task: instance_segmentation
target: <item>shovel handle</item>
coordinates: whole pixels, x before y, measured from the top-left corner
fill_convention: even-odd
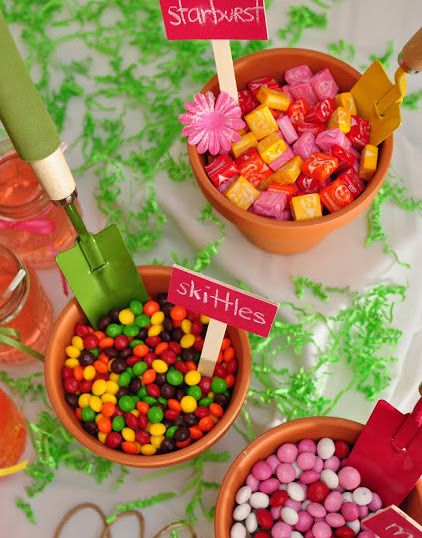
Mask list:
[[[420,28],[406,44],[403,49],[399,57],[399,64],[405,71],[409,73],[422,71],[422,28]]]
[[[60,148],[60,139],[56,129],[42,100],[30,77],[3,16],[0,11],[0,118],[9,136],[21,158],[30,164],[51,200],[60,201],[73,196],[76,189],[75,181],[67,163]]]

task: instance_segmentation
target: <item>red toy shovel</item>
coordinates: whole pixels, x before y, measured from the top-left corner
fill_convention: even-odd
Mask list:
[[[399,505],[410,492],[422,473],[422,397],[416,405],[412,412],[404,415],[386,401],[380,400],[375,407],[365,427],[359,437],[348,459],[348,464],[358,469],[361,474],[363,484],[377,492],[380,496],[384,506],[393,504]]]

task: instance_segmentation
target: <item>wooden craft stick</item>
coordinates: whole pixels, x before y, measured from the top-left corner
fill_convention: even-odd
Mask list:
[[[230,40],[212,40],[212,44],[213,48],[216,66],[220,89],[221,93],[223,91],[229,94],[238,104],[238,92],[230,44]]]
[[[228,325],[215,319],[210,319],[198,367],[198,371],[204,376],[212,377],[224,337],[227,326]]]

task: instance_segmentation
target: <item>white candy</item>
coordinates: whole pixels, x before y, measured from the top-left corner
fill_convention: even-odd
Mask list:
[[[352,493],[348,491],[342,493],[343,503],[349,502],[353,502],[353,500]]]
[[[365,487],[358,487],[353,491],[352,496],[353,500],[357,505],[361,506],[365,506],[371,503],[373,496],[372,492],[367,488]]]
[[[299,478],[302,472],[302,471],[298,466],[296,462],[292,462],[291,464],[293,467],[296,473],[296,479]]]
[[[270,501],[269,496],[264,493],[260,492],[256,492],[251,495],[251,496],[249,500],[249,503],[253,508],[258,509],[264,508],[268,507]]]
[[[251,511],[251,506],[247,503],[246,503],[238,505],[234,510],[233,513],[233,519],[236,521],[243,521],[247,518]]]
[[[292,500],[301,502],[305,500],[306,495],[305,492],[305,488],[296,482],[292,482],[287,485],[287,492],[289,496]]]
[[[291,538],[303,538],[303,534],[297,531],[293,531],[291,534]]]
[[[238,505],[239,504],[243,504],[247,502],[251,496],[252,492],[252,490],[249,486],[245,485],[239,489],[236,495],[235,499]]]
[[[337,474],[333,471],[329,469],[326,469],[321,472],[320,479],[323,482],[331,489],[334,489],[338,487],[339,483],[339,479]]]
[[[281,490],[286,491],[287,489],[287,484],[281,483],[278,489]]]
[[[326,460],[333,456],[335,452],[335,445],[332,439],[328,438],[322,438],[317,444],[317,454],[324,460]]]
[[[245,523],[247,531],[250,533],[254,533],[257,529],[258,528],[258,524],[257,519],[255,513],[251,513],[247,518]]]
[[[281,511],[281,519],[286,523],[290,525],[296,525],[299,519],[298,513],[292,508],[288,507],[283,507]]]
[[[360,522],[357,518],[356,520],[352,521],[346,523],[346,525],[354,531],[356,536],[359,532],[361,527]]]
[[[247,533],[246,529],[242,523],[238,522],[232,526],[230,534],[230,538],[246,538],[247,534]]]

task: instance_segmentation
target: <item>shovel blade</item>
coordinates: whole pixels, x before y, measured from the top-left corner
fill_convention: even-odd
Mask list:
[[[104,265],[92,272],[78,241],[75,247],[57,255],[56,260],[75,296],[91,324],[96,328],[99,318],[113,308],[121,308],[127,306],[132,298],[144,301],[148,298],[148,294],[141,280],[131,255],[117,226],[111,225],[94,235],[97,244],[105,261]]]
[[[351,91],[354,98],[358,114],[371,122],[371,127],[370,144],[374,145],[378,145],[394,132],[401,124],[401,117],[400,104],[397,103],[392,106],[382,115],[378,114],[377,104],[396,86],[390,80],[383,66],[379,61],[375,61],[371,65],[353,87]]]

